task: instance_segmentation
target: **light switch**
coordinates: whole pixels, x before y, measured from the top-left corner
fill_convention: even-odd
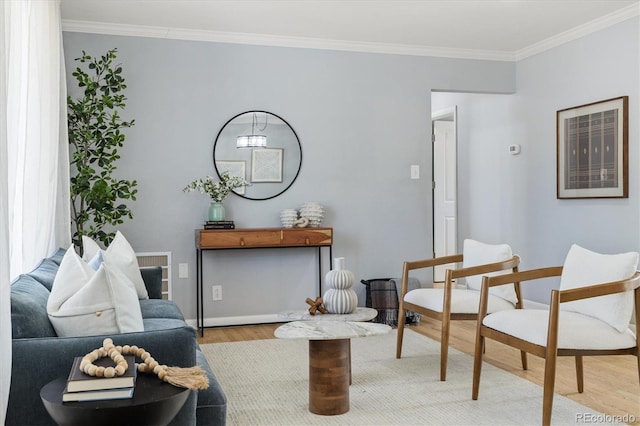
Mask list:
[[[411,165],[410,167],[410,171],[411,179],[419,179],[420,177],[420,170],[419,165]]]
[[[178,277],[181,278],[188,278],[188,263],[180,263],[178,266]]]

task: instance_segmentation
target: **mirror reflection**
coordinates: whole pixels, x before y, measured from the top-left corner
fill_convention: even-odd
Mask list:
[[[214,165],[218,176],[226,170],[233,176],[240,176],[252,185],[234,190],[236,194],[247,199],[264,200],[278,196],[288,189],[296,179],[300,170],[302,157],[301,146],[297,135],[291,126],[283,119],[275,114],[264,111],[248,111],[232,117],[222,128],[217,135],[213,151]]]

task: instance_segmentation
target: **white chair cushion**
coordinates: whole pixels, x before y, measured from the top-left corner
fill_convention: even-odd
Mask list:
[[[60,337],[71,337],[144,331],[142,313],[134,285],[130,280],[112,261],[112,256],[107,253],[103,253],[104,260],[96,272],[76,254],[72,245],[64,255],[54,281],[47,305],[47,313],[56,332]]]
[[[465,238],[463,245],[463,267],[468,267],[499,262],[508,260],[513,257],[512,251],[509,245],[505,244],[492,245]],[[507,284],[505,285],[490,288],[489,292],[494,295],[502,298],[514,304],[517,303],[517,297],[513,284]],[[474,276],[466,277],[466,282],[469,289],[480,291],[481,289],[483,274]],[[509,270],[485,274],[483,275],[493,276],[512,272]]]
[[[633,348],[636,344],[635,337],[632,331],[628,328],[620,332],[601,320],[590,316],[568,311],[561,311],[559,315],[558,338],[558,349],[586,349],[599,350]],[[548,316],[549,310],[521,309],[516,309],[511,311],[501,311],[486,316],[483,320],[483,325],[540,346],[546,346],[547,342]]]
[[[433,311],[439,312],[443,311],[444,294],[444,289],[424,288],[408,291],[404,298],[404,301],[420,306]],[[452,289],[451,300],[451,313],[466,313],[477,314],[478,312],[480,297],[480,292],[475,290],[459,289]],[[506,309],[516,309],[513,304],[499,297],[490,294],[488,302],[488,312],[494,312]]]
[[[148,299],[149,297],[140,271],[139,266],[135,252],[122,233],[118,230],[113,240],[109,246],[104,252],[109,253],[112,257],[113,265],[119,268],[133,282],[139,299]],[[98,244],[93,240],[86,236],[82,237],[84,251],[83,258],[88,261],[94,263],[96,258],[101,250]]]
[[[637,252],[631,252],[611,255],[596,253],[573,244],[566,257],[560,282],[560,290],[564,290],[583,287],[626,279],[632,276],[637,268],[639,256]],[[628,328],[632,316],[634,299],[632,290],[626,292],[580,300],[561,304],[561,310],[576,312],[591,316],[600,319],[615,328],[618,332],[622,332]]]

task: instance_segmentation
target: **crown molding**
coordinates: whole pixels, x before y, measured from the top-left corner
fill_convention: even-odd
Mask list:
[[[640,4],[636,3],[592,21],[559,34],[553,37],[546,39],[520,50],[515,53],[515,60],[518,61],[566,43],[575,40],[629,19],[640,15]]]
[[[501,61],[518,61],[634,17],[640,15],[640,4],[636,3],[620,10],[515,52],[462,49],[396,44],[347,41],[298,37],[290,37],[245,33],[235,33],[162,27],[130,25],[76,20],[62,20],[62,29],[66,32],[77,32],[124,36],[158,38],[239,44],[344,51],[402,55]]]
[[[296,37],[288,37],[258,34],[223,32],[147,26],[139,26],[88,21],[68,20],[62,20],[62,27],[63,31],[125,36],[158,38],[240,44],[282,47],[345,51],[416,56],[424,56],[505,61],[512,61],[516,58],[512,52],[488,51],[465,49],[453,49],[410,45],[349,41]]]

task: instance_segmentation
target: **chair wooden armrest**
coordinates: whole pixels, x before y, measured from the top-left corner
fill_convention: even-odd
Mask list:
[[[408,285],[409,271],[419,269],[429,268],[436,266],[462,262],[463,258],[463,254],[458,254],[454,255],[446,256],[435,258],[412,261],[405,261],[403,265],[403,272],[401,288],[401,294],[400,301],[403,299],[408,289]]]
[[[563,290],[553,290],[558,292],[558,302],[563,303],[578,300],[618,293],[637,289],[640,285],[640,272],[636,272],[633,276],[627,279],[613,282],[606,283],[585,287]]]
[[[491,287],[505,284],[530,281],[545,278],[560,276],[563,268],[562,266],[554,266],[528,270],[488,277],[487,276],[483,277],[483,286]]]
[[[490,287],[508,284],[514,284],[517,297],[516,307],[519,309],[523,308],[520,285],[520,283],[532,281],[545,278],[558,277],[562,274],[563,266],[555,266],[553,267],[546,267],[516,272],[494,276],[485,276],[483,277],[478,314],[478,323],[480,324],[483,318],[487,315],[488,305],[488,293]]]
[[[455,269],[447,269],[445,283],[445,288],[450,287],[453,279],[483,274],[496,271],[517,268],[521,259],[518,255],[514,255],[511,259],[499,262]],[[414,261],[404,261],[401,294],[402,298],[407,293],[408,287],[408,281],[409,271],[453,263],[458,263],[463,261],[463,254],[456,254],[437,258]]]
[[[452,279],[484,274],[500,270],[504,270],[516,268],[519,264],[521,258],[517,255],[513,255],[511,259],[499,262],[474,266],[471,266],[464,268],[455,269],[451,270],[451,277]]]

